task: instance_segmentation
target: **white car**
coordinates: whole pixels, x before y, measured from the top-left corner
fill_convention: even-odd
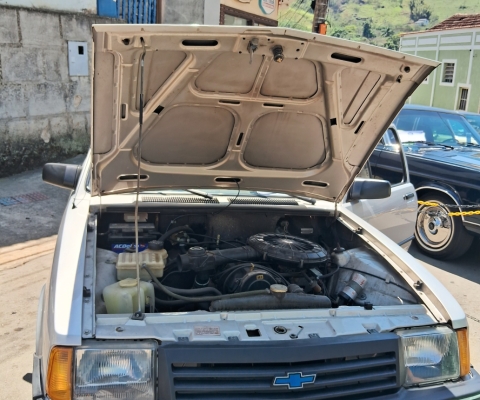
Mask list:
[[[82,168],[48,163],[44,169],[44,180],[74,190],[67,205],[58,236],[51,276],[40,297],[33,377],[33,399],[77,399],[354,399],[443,399],[480,395],[480,378],[469,362],[467,317],[450,293],[397,243],[408,243],[415,219],[416,199],[408,179],[392,189],[389,182],[369,179],[367,159],[405,100],[438,64],[431,61],[359,43],[281,28],[137,25],[99,25],[93,27],[94,53],[93,71],[92,150]],[[391,236],[393,240],[356,214],[361,215]],[[361,171],[367,179],[354,179]],[[402,203],[394,203],[400,192]]]

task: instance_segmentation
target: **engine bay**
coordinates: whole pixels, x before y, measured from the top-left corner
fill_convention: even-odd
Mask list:
[[[135,312],[139,295],[143,313],[207,311],[250,311],[292,309],[337,308],[344,306],[360,306],[370,310],[376,306],[388,306],[419,303],[417,297],[394,269],[356,234],[347,229],[341,222],[330,217],[313,215],[281,214],[277,212],[247,212],[231,211],[220,213],[202,212],[177,214],[170,212],[139,213],[138,233],[139,237],[138,251],[141,285],[137,292],[134,213],[110,212],[102,213],[98,220],[97,232],[95,303],[96,314],[122,314]]]

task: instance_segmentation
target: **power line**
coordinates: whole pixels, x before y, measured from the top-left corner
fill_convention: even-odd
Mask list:
[[[297,5],[296,10],[295,10],[292,12],[292,16],[290,18],[287,22],[285,22],[284,26],[287,27],[288,27],[288,25],[292,20],[295,15],[296,15],[296,11],[297,11],[298,11],[302,3],[304,3],[305,0],[297,0]],[[292,11],[295,7],[295,5],[291,7]]]
[[[293,29],[304,19],[309,10],[307,9],[302,16],[295,24],[292,28]]]

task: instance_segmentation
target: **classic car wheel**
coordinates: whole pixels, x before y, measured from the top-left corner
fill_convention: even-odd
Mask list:
[[[470,247],[473,237],[466,230],[463,225],[461,217],[448,216],[448,212],[459,210],[455,209],[450,210],[445,204],[454,202],[449,197],[435,193],[431,193],[420,197],[420,201],[436,203],[439,206],[420,205],[418,211],[415,232],[415,238],[418,245],[423,252],[432,257],[442,259],[454,259],[464,254]]]

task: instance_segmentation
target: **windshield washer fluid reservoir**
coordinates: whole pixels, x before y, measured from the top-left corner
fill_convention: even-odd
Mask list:
[[[151,278],[147,271],[141,267],[144,264],[151,269],[153,274],[158,278],[162,277],[165,266],[166,253],[165,249],[160,251],[146,251],[139,253],[138,252],[140,268],[140,279],[144,281],[149,281]],[[128,278],[136,278],[136,253],[120,253],[116,264],[117,274],[117,279],[122,280]]]
[[[103,295],[108,314],[131,314],[137,311],[137,306],[138,302],[137,297],[137,279],[127,278],[104,288]],[[140,281],[140,300],[142,312],[145,312],[145,307],[147,304],[150,308],[154,303],[155,296],[153,284],[149,282]]]

